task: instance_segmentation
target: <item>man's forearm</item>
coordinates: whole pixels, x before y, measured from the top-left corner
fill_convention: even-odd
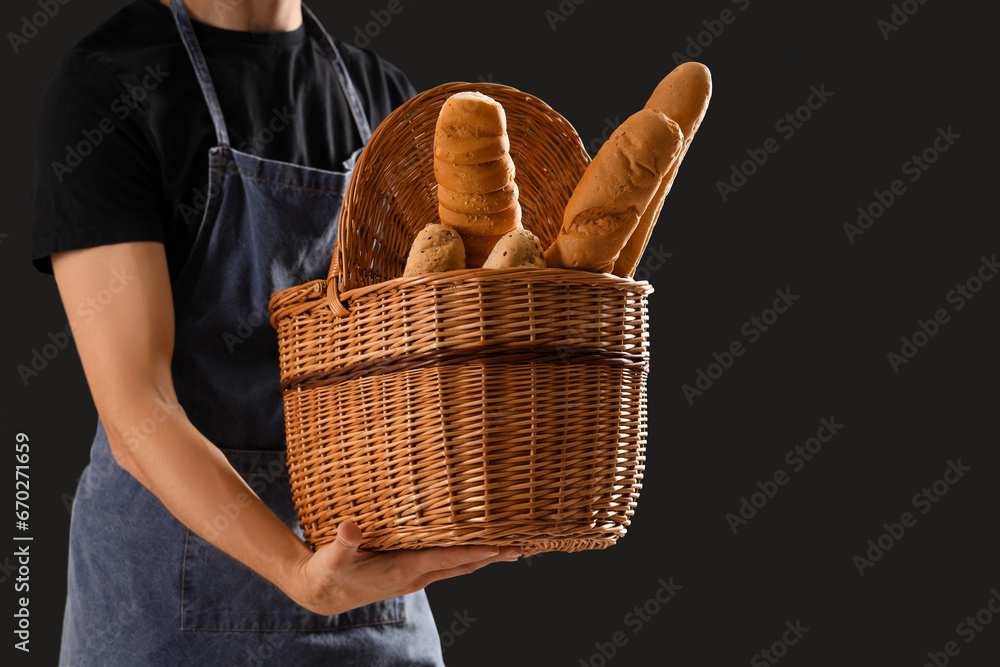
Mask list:
[[[179,405],[166,403],[160,398],[140,396],[106,423],[112,451],[119,463],[162,502],[175,517],[199,536],[254,570],[283,589],[291,569],[312,552],[261,500],[233,468],[222,452],[193,426]],[[142,442],[128,435],[130,429],[155,415],[156,428],[150,433],[146,428]],[[219,514],[232,507],[239,509],[235,518],[229,510],[225,529],[219,530],[213,525]]]

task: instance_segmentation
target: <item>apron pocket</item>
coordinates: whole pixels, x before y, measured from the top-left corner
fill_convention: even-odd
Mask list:
[[[338,615],[326,616],[315,614],[296,604],[273,584],[188,530],[183,569],[181,617],[183,630],[246,631],[300,631],[333,630],[406,621],[403,597],[397,597],[367,605]],[[254,491],[280,518],[302,538],[302,533],[291,497],[290,485],[282,451],[257,452],[253,451],[223,450],[229,460]],[[224,531],[241,511],[237,504],[227,507],[220,507],[211,527],[215,530]]]

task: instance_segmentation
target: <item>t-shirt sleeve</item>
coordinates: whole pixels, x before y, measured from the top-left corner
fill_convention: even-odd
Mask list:
[[[391,112],[418,93],[405,74],[393,64],[369,50],[338,42],[338,47],[344,56],[352,79],[359,88],[370,126],[373,131]]]
[[[32,262],[39,271],[52,274],[50,255],[56,252],[133,241],[164,241],[161,182],[156,154],[142,126],[143,108],[126,91],[118,78],[105,65],[86,53],[74,49],[65,59],[47,86],[40,109],[32,192]]]
[[[399,69],[390,63],[383,61],[386,79],[389,83],[390,95],[390,101],[393,110],[417,94],[417,91],[406,75]]]
[[[376,56],[376,64],[374,68],[374,77],[378,83],[372,90],[372,103],[370,107],[370,120],[374,121],[371,126],[373,130],[394,110],[415,95],[417,91],[403,72],[392,64]]]

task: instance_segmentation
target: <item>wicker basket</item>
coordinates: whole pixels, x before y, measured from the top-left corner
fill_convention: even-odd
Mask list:
[[[644,463],[648,350],[646,297],[652,290],[649,284],[604,274],[558,269],[472,269],[401,278],[411,241],[424,225],[437,219],[436,183],[432,164],[434,128],[442,104],[455,91],[478,90],[504,105],[525,224],[547,246],[557,235],[566,203],[590,158],[569,122],[536,98],[500,84],[451,83],[423,92],[394,111],[376,130],[357,163],[343,206],[329,278],[274,293],[270,303],[271,322],[278,331],[289,466],[293,497],[306,538],[314,547],[335,540],[337,523],[350,518],[363,529],[365,549],[378,550],[476,544],[522,545],[524,553],[605,548],[623,536],[636,504]]]

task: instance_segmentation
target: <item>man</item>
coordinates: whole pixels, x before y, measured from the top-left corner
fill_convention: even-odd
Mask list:
[[[272,292],[324,276],[336,235],[337,215],[354,161],[377,123],[414,92],[403,74],[373,54],[332,40],[300,1],[136,0],[78,43],[51,81],[43,103],[34,196],[34,257],[37,268],[54,273],[100,420],[73,508],[69,581],[60,664],[87,665],[231,664],[280,653],[282,664],[441,664],[440,646],[423,589],[428,583],[519,556],[518,548],[461,547],[375,554],[359,551],[361,532],[350,520],[341,523],[337,541],[313,552],[301,538],[280,456],[284,443],[275,331],[264,320]]]

